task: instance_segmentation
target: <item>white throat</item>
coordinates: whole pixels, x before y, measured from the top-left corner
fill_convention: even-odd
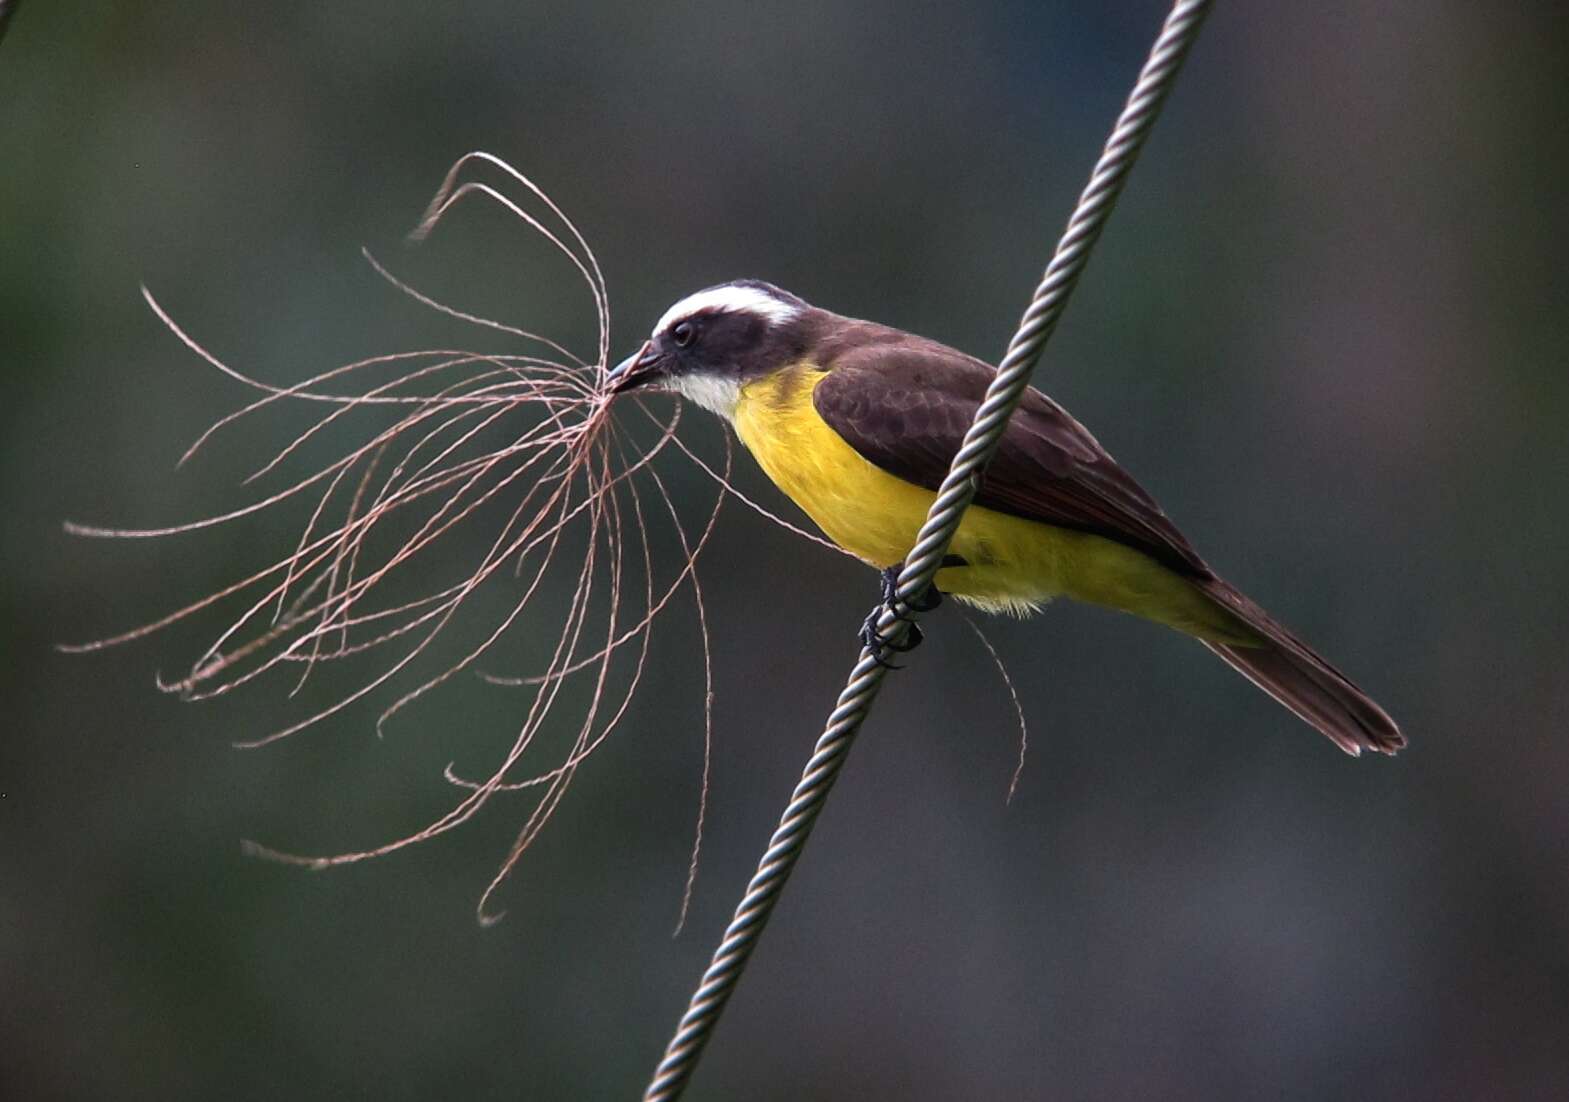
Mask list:
[[[737,378],[708,374],[685,374],[673,378],[666,384],[669,389],[698,405],[722,417],[733,424],[740,397],[741,385]]]

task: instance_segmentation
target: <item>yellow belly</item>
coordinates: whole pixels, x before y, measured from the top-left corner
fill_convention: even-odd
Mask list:
[[[1184,579],[1142,553],[1101,537],[1048,525],[973,505],[965,514],[950,550],[968,565],[939,570],[935,582],[941,591],[988,610],[1024,614],[1059,595],[1130,612],[1209,640],[1242,642],[1237,625]],[[739,437],[769,477],[839,546],[880,569],[901,562],[913,543],[936,494],[880,470],[849,446],[817,413],[810,394],[826,374],[802,364],[743,386],[733,421]]]

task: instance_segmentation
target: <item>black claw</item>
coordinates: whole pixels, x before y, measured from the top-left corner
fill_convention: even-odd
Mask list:
[[[883,607],[879,606],[868,616],[859,633],[859,638],[865,648],[871,652],[877,664],[888,669],[902,669],[902,666],[889,661],[884,657],[884,651],[890,649],[887,639],[878,633],[877,626]]]
[[[899,603],[898,579],[903,567],[901,563],[882,569],[880,574],[882,606],[891,609],[896,609]],[[942,602],[942,592],[932,583],[917,601],[906,603],[906,607],[911,611],[924,613],[935,610]],[[964,559],[957,556],[949,555],[943,560],[942,567],[967,565]],[[901,615],[901,619],[909,619]]]
[[[923,642],[925,636],[909,614],[929,612],[940,606],[942,599],[942,593],[932,584],[915,603],[901,602],[898,592],[898,580],[903,564],[896,564],[881,570],[881,601],[865,620],[859,633],[860,642],[872,653],[878,664],[890,669],[904,668],[884,658],[884,652],[905,653],[913,650]],[[878,624],[885,610],[893,610],[899,619],[908,625],[904,640],[897,644],[878,631]],[[947,556],[943,562],[943,566],[966,565],[958,556]]]

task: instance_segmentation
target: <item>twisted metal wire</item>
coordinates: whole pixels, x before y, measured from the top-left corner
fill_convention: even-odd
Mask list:
[[[1211,0],[1176,0],[1069,221],[1052,258],[898,577],[896,602],[880,614],[877,633],[894,645],[903,641],[915,617],[912,607],[930,586],[978,486],[980,474],[999,445],[1009,419],[1022,398],[1040,354],[1057,323],[1181,65],[1211,5]],[[836,779],[852,741],[869,712],[888,670],[878,651],[863,648],[764,855],[644,1095],[645,1102],[672,1102],[681,1095]]]

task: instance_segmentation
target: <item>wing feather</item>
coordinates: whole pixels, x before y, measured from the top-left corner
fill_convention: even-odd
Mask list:
[[[814,390],[815,410],[857,453],[887,472],[932,491],[938,489],[995,372],[989,365],[946,346],[863,321],[843,327],[840,336],[825,346],[822,365],[829,373]],[[975,502],[983,507],[1048,524],[1091,533],[1142,551],[1183,574],[1207,578],[1212,572],[1157,504],[1080,423],[1049,397],[1032,387],[1011,420],[996,455],[982,476]]]

